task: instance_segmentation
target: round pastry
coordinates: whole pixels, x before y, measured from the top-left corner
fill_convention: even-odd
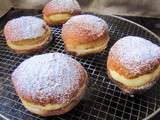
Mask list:
[[[10,48],[14,50],[18,53],[31,53],[37,51],[38,51],[48,44],[50,40],[50,36],[51,32],[50,29],[46,23],[41,19],[36,17],[28,16],[25,16],[21,17],[8,21],[4,28],[4,33],[6,40],[7,44]]]
[[[62,39],[63,39],[66,50],[77,55],[81,56],[94,53],[98,53],[104,50],[106,47],[109,40],[108,27],[107,23],[102,19],[98,17],[91,15],[79,15],[77,16],[72,17],[63,25],[62,30]]]
[[[150,88],[155,84],[160,77],[160,47],[145,39],[140,37],[132,36],[129,36],[122,38],[115,43],[110,50],[108,58],[107,63],[108,74],[111,79],[123,92],[128,94],[141,93]]]
[[[47,4],[45,6],[43,10],[43,17],[46,22],[50,25],[62,24],[66,22],[71,16],[77,15],[81,13],[81,9],[78,2],[75,0],[53,0],[51,1]]]
[[[12,74],[11,78],[15,87],[17,93],[25,107],[30,111],[34,113],[39,115],[44,116],[58,115],[63,114],[69,111],[79,102],[85,91],[87,80],[88,82],[88,76],[86,71],[82,66],[81,64],[67,55],[59,53],[47,53],[49,54],[37,55],[26,60],[19,65]]]

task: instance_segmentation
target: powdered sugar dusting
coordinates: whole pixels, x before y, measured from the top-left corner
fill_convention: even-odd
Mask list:
[[[4,29],[4,33],[7,40],[15,41],[16,40],[21,40],[34,38],[38,37],[42,35],[46,32],[46,27],[45,29],[46,24],[42,19],[30,16],[22,16],[24,17],[20,17],[9,21],[6,25]]]
[[[47,14],[48,12],[48,14],[56,12],[57,13],[69,12],[74,13],[76,11],[80,11],[81,7],[80,9],[79,3],[75,0],[53,0],[49,2],[44,8],[44,11],[43,9],[44,14]]]
[[[160,62],[160,47],[153,43],[140,37],[132,36],[127,36],[117,41],[113,46],[110,51],[110,54],[115,58],[127,69],[132,73],[139,74],[142,70],[142,68],[144,72],[145,70],[143,69],[149,70],[153,69],[154,66],[158,64],[159,66]]]
[[[87,14],[83,15],[80,15],[71,17],[71,19],[69,19],[63,26],[65,30],[65,26],[67,30],[68,28],[68,31],[79,34],[80,36],[82,33],[82,37],[83,36],[86,36],[84,35],[83,34],[83,32],[88,33],[88,35],[95,37],[97,39],[95,36],[100,37],[103,33],[104,35],[104,32],[108,30],[108,26],[106,22],[102,19],[98,17],[92,15]]]
[[[19,92],[26,95],[32,96],[33,101],[34,100],[43,101],[48,99],[52,99],[52,98],[57,101],[54,102],[64,103],[70,99],[72,93],[79,89],[80,80],[82,80],[84,76],[83,77],[85,71],[82,67],[77,61],[66,55],[59,53],[47,53],[49,54],[38,55],[30,58],[21,63],[15,71],[13,72],[12,77],[13,82],[20,88]]]

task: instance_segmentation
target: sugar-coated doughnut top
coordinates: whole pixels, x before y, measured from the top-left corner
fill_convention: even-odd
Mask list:
[[[45,6],[43,10],[43,14],[47,15],[45,16],[57,13],[69,13],[67,12],[71,13],[71,14],[81,10],[79,3],[75,0],[53,0],[51,1],[45,5]]]
[[[108,30],[108,26],[106,22],[102,19],[96,16],[87,14],[83,14],[85,15],[79,15],[71,17],[63,26],[62,31],[63,37],[65,37],[69,39],[73,39],[80,40],[83,42],[84,41],[95,40],[105,34],[106,35]]]
[[[37,55],[28,59],[21,63],[13,73],[12,76],[12,80],[19,94],[23,97],[27,99],[32,99],[32,101],[46,104],[51,102],[52,104],[55,103],[65,103],[75,96],[74,94],[78,92],[82,86],[86,78],[86,72],[79,62],[73,59],[67,55],[60,53],[47,53],[49,54]]]
[[[123,38],[122,38],[115,43],[111,49],[109,54],[120,64],[132,73],[139,74],[143,71],[143,72],[152,70],[155,66],[160,65],[160,48],[158,45],[154,44],[151,42],[143,38],[134,36],[128,36]]]
[[[6,40],[13,41],[17,41],[21,40],[30,39],[42,36],[46,31],[46,23],[41,19],[36,17],[28,16],[24,16],[22,17],[18,17],[20,18],[13,19],[7,22],[6,26],[5,24],[4,32],[6,39]]]
[[[91,15],[79,15],[77,16],[73,16],[70,20],[69,19],[65,25],[68,24],[78,24],[80,28],[81,27],[83,29],[87,29],[89,31],[93,34],[99,34],[103,32],[101,31],[103,31],[108,28],[108,27],[105,21],[102,19],[98,17]]]

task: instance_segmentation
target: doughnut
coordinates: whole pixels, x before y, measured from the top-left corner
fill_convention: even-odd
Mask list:
[[[83,96],[85,92],[85,89],[87,85],[88,77],[86,70],[82,67],[82,65],[72,58],[67,55],[60,53],[54,52],[56,53],[48,53],[40,55],[36,55],[22,62],[13,72],[11,76],[11,79],[16,90],[16,92],[20,98],[24,106],[31,112],[39,115],[44,116],[58,115],[63,114],[69,111],[75,106],[79,103],[80,100]]]
[[[106,22],[102,19],[98,17],[91,15],[88,14],[84,15],[79,15],[71,17],[64,25],[63,23],[62,32],[62,38],[64,42],[65,49],[69,52],[70,52],[79,56],[82,56],[95,53],[99,53],[103,51],[107,46],[107,44],[109,40],[108,26]]]
[[[47,3],[43,9],[43,12],[42,10],[44,20],[46,21],[48,25],[53,25],[62,24],[66,22],[71,16],[77,15],[81,13],[81,9],[79,3],[75,0],[54,0],[50,1],[49,3]]]
[[[36,52],[40,50],[49,43],[50,39],[50,35],[51,33],[50,29],[46,23],[41,19],[36,17],[28,16],[21,16],[23,17],[16,18],[9,21],[7,23],[4,28],[4,33],[6,40],[7,45],[16,52],[20,54],[26,54]]]
[[[109,52],[107,63],[107,71],[108,75],[115,84],[126,94],[131,94],[129,95],[136,94],[141,94],[152,87],[159,79],[160,77],[160,47],[157,45],[143,38],[135,36],[127,36],[118,40],[112,47]]]

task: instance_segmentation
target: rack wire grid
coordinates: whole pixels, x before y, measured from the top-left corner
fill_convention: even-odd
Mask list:
[[[108,23],[109,27],[109,33],[111,38],[108,45],[107,49],[102,52],[102,53],[82,58],[83,57],[77,57],[71,56],[80,62],[84,66],[88,72],[90,78],[87,91],[84,97],[78,105],[74,109],[67,113],[63,115],[50,117],[42,117],[31,113],[26,109],[24,107],[19,98],[16,94],[10,78],[11,74],[16,67],[23,61],[34,55],[18,55],[14,52],[10,50],[6,44],[3,34],[0,35],[0,113],[7,118],[14,120],[50,120],[48,119],[55,120],[110,120],[114,119],[119,120],[140,120],[145,118],[149,118],[152,114],[157,113],[157,111],[160,106],[160,85],[158,84],[153,88],[144,94],[132,97],[124,94],[110,81],[106,74],[106,61],[109,49],[118,39],[128,35],[140,36],[149,40],[156,44],[160,45],[160,42],[157,36],[141,26],[134,23],[118,17],[113,16],[109,16],[97,15],[103,19]],[[61,34],[61,30],[62,26],[55,26],[51,27],[52,33],[51,42],[49,46],[45,50],[38,54],[53,52],[57,51],[62,53],[69,54],[64,49],[64,45],[62,41]]]

